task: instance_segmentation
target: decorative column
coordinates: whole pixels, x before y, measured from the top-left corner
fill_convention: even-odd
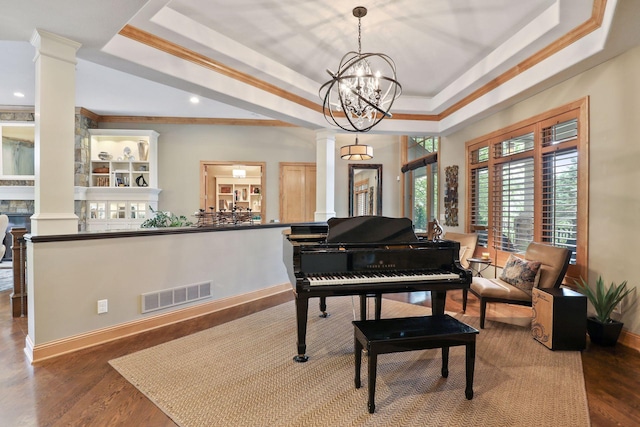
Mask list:
[[[35,169],[35,181],[34,214],[31,218],[31,235],[69,234],[78,233],[78,218],[74,213],[74,154],[75,132],[75,78],[76,52],[81,44],[48,32],[36,29],[31,39],[31,44],[36,48],[35,61],[35,147],[34,153]]]
[[[316,132],[316,211],[314,217],[315,221],[323,222],[335,216],[335,133],[328,130],[325,130]]]

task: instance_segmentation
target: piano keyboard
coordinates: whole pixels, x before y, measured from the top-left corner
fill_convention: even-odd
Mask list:
[[[326,274],[315,276],[310,275],[306,277],[310,286],[342,285],[349,284],[387,283],[392,282],[429,281],[459,279],[460,275],[449,272],[442,272],[437,271],[433,272],[424,272],[420,273],[410,272],[370,272],[354,273]]]

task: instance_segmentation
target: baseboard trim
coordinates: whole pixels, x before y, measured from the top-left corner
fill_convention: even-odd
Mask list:
[[[620,336],[619,341],[621,344],[631,348],[637,351],[640,351],[640,335],[633,333],[623,329]]]
[[[218,312],[234,307],[256,305],[255,312],[264,308],[264,300],[271,299],[278,303],[286,301],[287,294],[293,297],[291,285],[287,283],[244,294],[216,300],[177,310],[97,330],[34,346],[27,335],[24,351],[31,363],[35,364],[48,359],[144,332]],[[250,307],[246,307],[247,314],[253,311]]]

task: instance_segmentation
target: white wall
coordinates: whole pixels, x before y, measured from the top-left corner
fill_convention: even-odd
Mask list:
[[[640,235],[640,191],[640,143],[638,135],[638,119],[640,115],[640,48],[635,48],[605,63],[458,132],[444,138],[441,145],[441,172],[448,165],[456,164],[460,166],[460,222],[464,225],[465,215],[466,174],[464,155],[465,142],[586,96],[590,97],[589,234],[588,280],[592,285],[600,275],[606,283],[628,280],[629,286],[637,290],[622,307],[622,316],[626,329],[640,335],[640,276],[636,263],[635,246]]]
[[[238,295],[289,282],[282,254],[283,240],[281,226],[264,228],[162,235],[145,235],[144,230],[139,237],[44,242],[28,244],[29,271],[28,288],[29,337],[36,346],[45,343],[145,318],[198,303],[192,303],[141,315],[141,294],[212,281],[212,300]],[[107,299],[109,312],[97,315],[97,300]]]
[[[300,128],[277,127],[196,125],[161,125],[105,123],[102,127],[114,129],[152,129],[159,132],[158,147],[159,186],[161,190],[158,208],[189,217],[199,208],[200,184],[200,161],[255,161],[266,162],[267,198],[266,220],[279,219],[279,162],[316,162],[316,137],[314,131]],[[399,136],[366,134],[358,136],[360,143],[372,145],[374,149],[374,159],[362,163],[383,163],[383,214],[389,216],[399,216],[401,212],[400,185],[396,178],[400,173],[400,159]],[[355,134],[338,134],[336,138],[335,210],[337,216],[348,216],[348,162],[339,158],[339,150],[341,146],[354,143]]]

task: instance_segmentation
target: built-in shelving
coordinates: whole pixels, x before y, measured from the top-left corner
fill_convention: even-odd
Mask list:
[[[141,223],[152,215],[150,208],[157,209],[159,189],[157,187],[157,141],[159,134],[152,130],[136,130],[90,129],[90,171],[89,188],[87,192],[87,231],[96,231],[123,229],[135,229],[140,227]]]
[[[216,189],[217,211],[231,211],[235,206],[236,210],[246,211],[250,208],[255,218],[259,218],[261,213],[262,201],[262,194],[261,177],[234,178],[221,176],[223,177],[216,177]]]

